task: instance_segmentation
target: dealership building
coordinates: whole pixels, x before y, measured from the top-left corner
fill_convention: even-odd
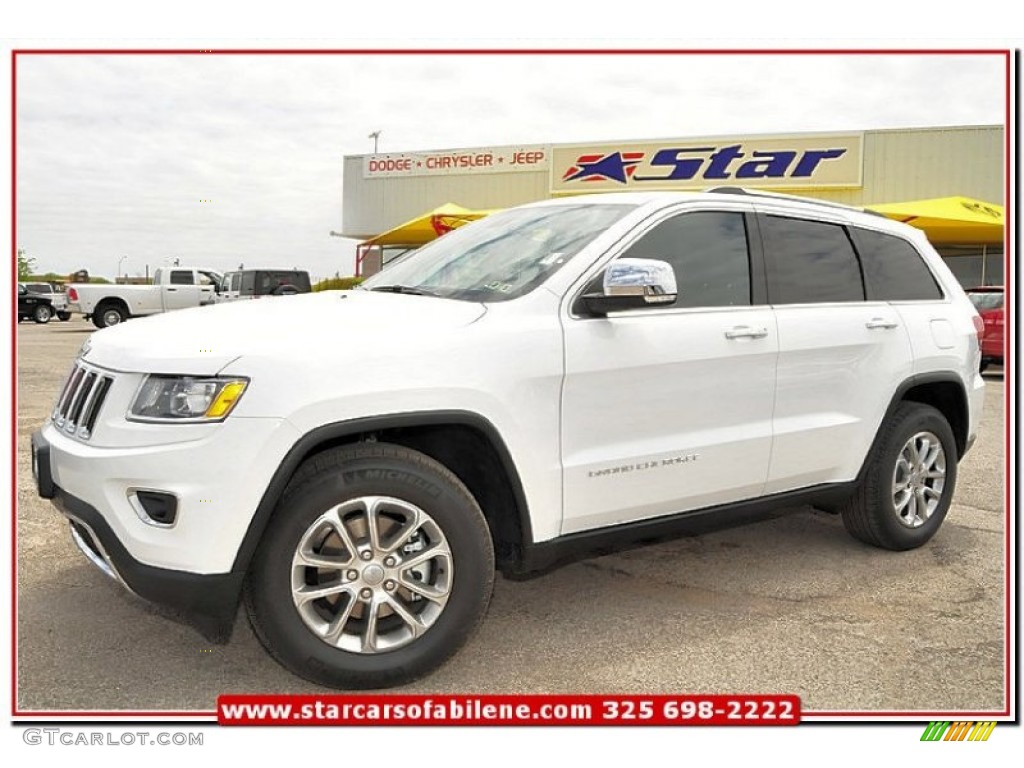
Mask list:
[[[344,157],[342,234],[362,242],[357,251],[357,274],[372,274],[397,254],[421,245],[451,229],[495,210],[555,197],[632,190],[698,191],[718,186],[736,186],[798,195],[873,209],[923,229],[963,285],[1002,285],[1004,278],[1004,240],[1005,138],[1003,126],[984,125],[803,134],[730,136],[519,146],[502,146],[357,155]]]

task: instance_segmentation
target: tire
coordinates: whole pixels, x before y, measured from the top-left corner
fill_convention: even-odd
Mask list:
[[[246,578],[243,598],[253,630],[270,655],[294,674],[318,684],[341,689],[383,688],[410,682],[440,667],[468,640],[485,615],[493,589],[494,555],[489,529],[480,508],[463,484],[444,466],[417,451],[385,443],[364,443],[331,449],[305,462],[289,483],[263,535]],[[326,588],[325,596],[310,597],[314,587]]]
[[[49,322],[53,315],[53,311],[49,306],[40,304],[33,311],[33,320],[38,324],[45,324]]]
[[[58,319],[63,322],[69,321],[73,315],[69,312],[58,312],[57,315]]]
[[[951,427],[945,417],[933,407],[916,402],[902,402],[896,409],[881,431],[866,465],[862,482],[842,511],[842,519],[848,532],[862,542],[894,551],[902,551],[922,546],[936,533],[947,513],[955,488],[957,476],[957,447]]]
[[[93,324],[100,329],[120,324],[127,318],[124,309],[115,304],[111,303],[103,303],[95,309],[92,315]]]

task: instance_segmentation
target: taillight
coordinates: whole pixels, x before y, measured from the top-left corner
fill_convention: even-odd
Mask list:
[[[972,318],[978,341],[980,346],[984,334],[985,328],[984,320],[979,315],[975,314]]]
[[[78,300],[78,296],[77,291],[73,288],[68,288],[68,296],[70,301],[77,302]]]

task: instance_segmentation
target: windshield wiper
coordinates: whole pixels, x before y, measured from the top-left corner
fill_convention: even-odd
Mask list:
[[[410,295],[422,295],[426,296],[439,297],[439,294],[421,288],[397,284],[390,285],[374,286],[369,290],[380,292],[387,292]]]

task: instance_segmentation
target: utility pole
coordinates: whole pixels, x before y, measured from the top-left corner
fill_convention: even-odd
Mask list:
[[[368,138],[372,138],[374,142],[374,147],[373,151],[376,155],[378,151],[378,142],[380,135],[382,131],[379,129],[372,132],[368,135]]]

